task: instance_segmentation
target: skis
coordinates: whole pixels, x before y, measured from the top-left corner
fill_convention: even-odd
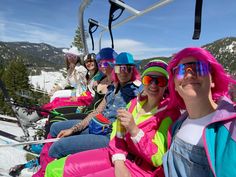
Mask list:
[[[0,148],[3,147],[13,147],[23,145],[36,144],[40,144],[54,142],[58,141],[60,138],[53,138],[51,139],[40,140],[28,141],[15,143],[5,144],[0,144]]]
[[[17,136],[4,131],[0,130],[0,135],[8,139],[9,139],[20,142],[24,142],[26,140],[23,138],[21,138]]]
[[[10,177],[9,172],[9,170],[5,170],[1,168],[0,169],[0,176],[3,177]]]
[[[59,140],[60,138],[45,139],[41,140],[25,141],[28,140],[23,137],[19,137],[10,133],[0,130],[0,136],[2,136],[8,139],[10,139],[18,142],[14,143],[11,143],[7,142],[7,144],[0,144],[0,148],[3,147],[13,147],[22,145],[39,144],[47,143],[51,142],[55,142]]]
[[[18,123],[17,119],[13,117],[8,116],[0,115],[0,121],[3,121],[13,123]]]

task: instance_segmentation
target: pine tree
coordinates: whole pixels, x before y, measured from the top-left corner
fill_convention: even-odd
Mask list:
[[[31,88],[32,88],[30,84],[29,85],[28,73],[27,69],[23,62],[19,59],[15,60],[11,60],[5,70],[2,77],[3,82],[4,82],[10,96],[11,97],[18,103],[24,103],[26,102],[25,98],[24,98],[18,94],[23,90],[28,91],[30,92]],[[11,109],[10,109],[8,105],[4,104],[3,107],[3,111],[4,113],[12,115]],[[29,104],[30,100],[29,103],[27,100],[27,104]]]
[[[81,31],[79,26],[76,30],[74,40],[72,43],[72,45],[77,47],[79,51],[83,52],[83,45],[81,37]],[[88,35],[85,31],[85,38],[88,38]]]
[[[6,109],[4,96],[2,90],[0,90],[0,114],[4,114],[4,113]],[[5,70],[5,66],[3,62],[1,60],[0,71],[0,78],[2,81],[2,77]]]
[[[19,59],[20,60],[12,60],[6,68],[6,70],[3,76],[5,81],[5,83],[9,88],[9,92],[12,93],[16,91],[14,90],[18,90],[22,89],[26,90],[30,89],[29,80],[28,75],[29,77],[27,69],[23,62]]]
[[[4,70],[5,67],[4,66],[3,60],[2,62],[0,59],[0,79],[2,77]]]

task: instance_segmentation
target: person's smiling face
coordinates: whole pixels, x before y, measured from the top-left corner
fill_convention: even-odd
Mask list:
[[[200,75],[196,73],[196,69],[195,69],[190,67],[186,69],[185,72],[182,77],[178,77],[176,73],[175,74],[174,81],[175,85],[175,89],[179,94],[182,98],[188,98],[193,99],[201,97],[208,97],[211,90],[211,86],[212,80],[211,76],[209,72],[205,73],[206,74],[202,76],[198,76]],[[183,64],[189,65],[187,64],[192,63],[199,61],[198,60],[192,57],[185,57],[187,58],[183,58],[178,65]]]
[[[167,78],[161,73],[153,71],[154,72],[150,72],[146,75],[149,76],[153,77],[154,80],[150,81],[148,82],[150,83],[145,84],[144,82],[144,78],[142,79],[144,87],[144,90],[145,92],[150,98],[155,99],[162,99],[164,92],[167,86],[167,82],[168,82]],[[166,84],[162,86],[163,85],[159,86],[157,79],[158,81],[157,77],[162,77],[166,78],[165,81]],[[155,83],[154,81],[155,79]]]
[[[110,60],[101,60],[98,65],[99,66],[99,70],[105,75],[107,75],[107,76],[111,74],[113,69],[111,66],[111,62],[112,63],[114,62]]]
[[[66,56],[65,56],[69,63],[71,63],[76,64],[78,59],[77,60],[77,56],[73,54],[66,54]]]
[[[85,66],[88,71],[91,71],[96,69],[95,63],[96,61],[91,59],[87,59],[89,60],[85,61]]]

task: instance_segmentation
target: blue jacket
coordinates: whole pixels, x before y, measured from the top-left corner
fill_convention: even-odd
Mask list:
[[[204,129],[203,134],[203,138],[204,148],[208,159],[209,165],[215,177],[230,177],[236,176],[236,107],[229,98],[224,97],[218,102],[218,106],[216,112],[213,117],[212,121]],[[186,111],[180,118],[173,126],[173,133],[174,135],[181,126],[183,122],[188,116]]]
[[[113,85],[110,85],[108,88],[107,94],[105,96],[106,102],[106,106],[103,111],[102,114],[111,121],[115,121],[117,113],[117,109],[121,107],[126,107],[127,104],[140,93],[141,87],[140,89],[141,83],[136,81],[134,82],[130,82],[128,83],[124,86],[119,88],[119,90],[115,95],[116,88],[118,88]]]

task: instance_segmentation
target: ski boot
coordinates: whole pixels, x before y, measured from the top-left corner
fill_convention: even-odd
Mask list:
[[[19,119],[20,122],[21,120],[21,124],[25,127],[34,127],[37,120],[38,121],[40,118],[40,114],[35,110],[30,110],[30,109],[19,106],[13,106],[12,108],[17,115],[16,115]]]
[[[25,150],[32,153],[36,154],[40,154],[41,150],[42,152],[43,144],[33,144],[31,145],[26,145],[22,148]]]
[[[9,175],[15,177],[19,176],[21,172],[24,168],[24,165],[26,164],[20,164],[18,165],[17,165],[13,167],[9,170]]]
[[[33,159],[24,164],[20,164],[13,167],[9,170],[9,175],[15,177],[19,176],[22,170],[27,168],[30,169],[34,168],[38,166],[39,166],[39,158],[34,158],[36,159]]]

